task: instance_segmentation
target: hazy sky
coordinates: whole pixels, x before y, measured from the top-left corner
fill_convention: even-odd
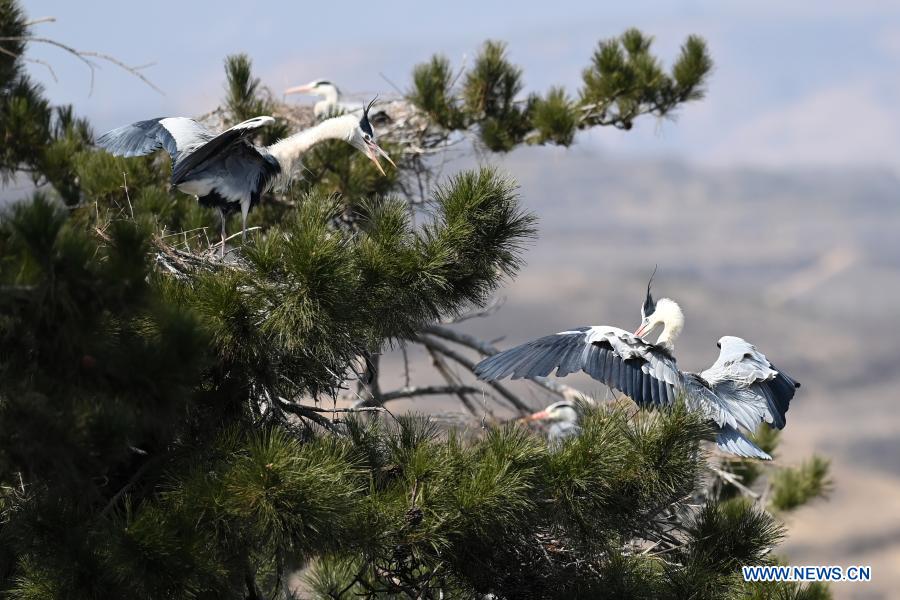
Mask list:
[[[275,91],[322,76],[334,80],[350,93],[392,92],[388,79],[405,88],[413,65],[440,51],[456,64],[474,53],[486,37],[509,41],[511,58],[524,68],[527,90],[542,90],[557,83],[575,89],[597,41],[634,25],[657,37],[656,47],[667,65],[688,33],[705,36],[716,64],[706,99],[682,109],[677,123],[644,120],[629,134],[605,130],[580,137],[578,143],[607,153],[676,156],[713,165],[813,166],[872,165],[898,168],[900,159],[900,2],[805,2],[643,1],[613,2],[391,2],[219,2],[26,0],[29,17],[56,16],[58,22],[36,26],[36,32],[83,49],[110,53],[131,64],[155,62],[145,73],[166,92],[163,97],[133,78],[108,65],[99,72],[91,95],[87,68],[58,50],[34,45],[29,55],[53,63],[60,80],[56,83],[40,65],[30,65],[35,77],[45,83],[52,101],[71,103],[101,130],[131,121],[155,116],[202,113],[215,106],[222,90],[222,58],[239,50],[251,54],[257,74]]]

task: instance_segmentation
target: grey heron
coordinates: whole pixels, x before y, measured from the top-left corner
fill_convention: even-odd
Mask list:
[[[369,119],[369,110],[374,102],[363,108],[361,116],[345,115],[331,118],[268,146],[257,146],[251,140],[251,132],[275,121],[271,116],[259,116],[240,123],[219,134],[212,132],[195,120],[184,117],[159,118],[136,122],[110,131],[96,140],[98,146],[117,156],[129,157],[145,155],[162,148],[172,157],[171,184],[182,192],[196,196],[201,205],[219,208],[221,219],[222,255],[225,247],[225,221],[227,214],[239,207],[242,214],[242,237],[246,239],[246,223],[250,207],[259,201],[261,194],[271,188],[280,178],[289,179],[300,157],[318,142],[331,139],[343,140],[367,155],[381,173],[385,174],[379,160],[379,155],[395,166],[389,156],[376,142],[376,136]]]
[[[580,413],[575,403],[569,400],[563,400],[549,405],[542,410],[525,417],[525,422],[546,422],[550,424],[546,434],[550,442],[559,442],[565,439],[579,434],[581,430],[579,423]]]
[[[740,337],[724,336],[718,340],[719,357],[711,367],[699,373],[683,372],[678,368],[674,355],[674,342],[684,326],[683,314],[677,303],[667,297],[654,302],[648,282],[646,297],[641,309],[641,324],[634,333],[610,326],[579,327],[536,339],[489,357],[477,364],[474,373],[484,380],[496,380],[509,376],[514,379],[548,376],[555,368],[558,378],[580,370],[628,396],[640,407],[653,409],[672,405],[681,396],[688,407],[712,422],[716,429],[718,446],[723,451],[740,456],[771,460],[770,456],[750,441],[740,430],[754,431],[762,421],[778,429],[784,428],[790,402],[800,384],[770,363],[754,346]],[[561,420],[574,416],[558,403],[560,411],[546,409],[534,417]],[[655,344],[642,339],[658,329],[662,329]]]
[[[363,104],[345,102],[341,101],[341,92],[334,83],[324,79],[316,79],[304,85],[289,88],[284,91],[284,95],[297,94],[304,94],[316,96],[322,98],[314,104],[314,115],[319,119],[338,114],[352,113],[363,110]]]
[[[322,98],[314,104],[313,109],[314,115],[317,119],[321,119],[342,114],[349,114],[360,115],[366,107],[361,103],[343,100],[340,89],[333,82],[323,79],[316,79],[304,85],[292,87],[283,91],[284,95],[301,94],[316,96]],[[390,121],[390,117],[382,110],[370,111],[369,117],[375,124],[382,124],[386,121]]]

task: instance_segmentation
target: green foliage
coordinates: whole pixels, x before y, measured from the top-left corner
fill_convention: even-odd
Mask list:
[[[592,58],[592,65],[583,71],[584,84],[576,101],[561,87],[551,88],[543,98],[537,94],[523,95],[522,70],[508,61],[504,43],[487,41],[476,57],[472,68],[465,72],[461,89],[456,90],[450,62],[444,56],[435,56],[428,62],[417,65],[413,71],[413,88],[406,94],[409,100],[428,115],[435,124],[449,131],[475,128],[483,145],[493,152],[507,152],[521,143],[571,145],[578,130],[596,126],[612,126],[626,130],[632,127],[635,119],[646,113],[667,118],[682,104],[702,98],[707,78],[713,67],[704,40],[696,36],[688,36],[669,74],[663,70],[658,59],[651,52],[652,39],[634,28],[619,37],[600,42]]]
[[[461,173],[436,192],[435,209],[439,217],[419,231],[413,228],[406,206],[395,200],[385,200],[377,205],[366,205],[366,216],[359,219],[361,230],[349,240],[331,227],[342,207],[317,194],[302,199],[295,213],[244,250],[252,270],[216,272],[201,276],[192,282],[190,293],[178,293],[205,322],[222,359],[227,361],[232,376],[239,373],[278,387],[286,398],[302,393],[318,394],[334,388],[336,379],[361,352],[378,348],[384,340],[412,334],[421,323],[486,300],[503,275],[513,275],[520,265],[519,251],[524,240],[533,235],[533,218],[519,209],[512,184],[489,169]],[[300,378],[289,376],[296,386],[278,375],[281,371],[305,374]]]
[[[224,106],[231,125],[262,115],[272,116],[274,104],[267,90],[261,87],[259,79],[252,76],[252,60],[245,54],[237,54],[226,57],[225,62],[226,81]],[[261,135],[262,143],[268,145],[288,135],[287,123],[278,118],[275,123],[263,128]]]
[[[16,0],[0,0],[0,37],[4,38],[2,46],[6,52],[0,52],[0,84],[5,85],[16,78],[21,72],[22,55],[25,49],[25,42],[20,39],[6,39],[10,38],[20,38],[25,35],[27,19],[24,12]]]
[[[626,130],[632,127],[635,118],[643,114],[654,114],[661,117],[669,115],[671,111],[682,103],[702,98],[704,83],[713,66],[707,52],[705,42],[697,36],[688,36],[669,74],[662,69],[659,60],[649,52],[653,40],[636,29],[630,29],[618,38],[601,42],[592,58],[592,65],[583,72],[583,86],[580,103],[584,114],[582,126],[611,125]]]
[[[482,141],[488,149],[497,152],[507,152],[523,141],[525,135],[530,129],[529,115],[531,99],[523,103],[516,98],[523,89],[521,69],[511,64],[506,58],[506,44],[494,41],[487,41],[476,58],[472,69],[466,73],[462,94],[465,108],[479,126]]]
[[[430,62],[417,65],[413,71],[413,87],[408,96],[411,102],[427,113],[432,120],[439,126],[449,130],[456,130],[465,128],[465,116],[453,95],[453,89],[454,79],[449,60],[445,56],[436,55],[431,58]]]
[[[780,469],[772,479],[772,505],[776,510],[788,511],[804,504],[815,498],[826,496],[832,485],[829,475],[829,460],[815,455],[797,467],[789,467]]]
[[[560,87],[553,87],[547,94],[546,98],[536,98],[532,110],[532,123],[537,132],[536,143],[545,144],[551,143],[563,146],[567,146],[573,143],[578,124],[577,107],[569,98],[565,90]]]
[[[41,86],[31,81],[25,72],[22,57],[26,46],[23,40],[29,33],[25,15],[15,0],[0,0],[0,54],[0,141],[0,182],[5,182],[17,172],[27,173],[36,183],[50,183],[65,202],[71,205],[77,204],[80,198],[80,190],[71,161],[73,156],[87,147],[92,142],[92,133],[86,121],[75,117],[71,108],[67,106],[53,108],[44,97]]]
[[[702,507],[688,530],[688,543],[673,554],[673,563],[684,566],[676,569],[671,563],[666,569],[670,576],[667,586],[667,595],[678,598],[695,597],[704,598],[729,597],[736,594],[743,584],[742,577],[735,577],[741,566],[760,564],[766,554],[784,535],[783,528],[775,522],[771,515],[741,499],[734,499],[720,503],[712,500]]]
[[[337,195],[348,205],[348,210],[357,211],[364,198],[372,201],[391,192],[396,184],[398,174],[395,169],[389,169],[383,176],[368,158],[350,145],[340,140],[331,140],[314,146],[303,158],[303,178],[292,184],[292,193],[301,194],[314,191],[330,196]],[[392,149],[390,145],[386,143],[385,150],[390,153]]]
[[[0,322],[0,367],[4,381],[0,426],[5,443],[0,450],[0,472],[9,469],[39,480],[78,489],[78,501],[93,498],[103,478],[116,476],[117,470],[134,460],[130,447],[156,447],[175,434],[170,421],[181,414],[205,353],[200,350],[205,341],[190,318],[159,303],[148,285],[147,232],[134,222],[116,221],[107,231],[109,242],[99,246],[96,239],[71,224],[63,211],[38,194],[32,203],[15,205],[0,227],[0,243],[5,259],[0,265],[0,281],[11,290],[1,296],[3,318]]]

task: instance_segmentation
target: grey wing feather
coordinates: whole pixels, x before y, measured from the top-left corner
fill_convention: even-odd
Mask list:
[[[193,169],[222,152],[234,143],[244,140],[253,130],[274,122],[274,118],[265,116],[250,119],[232,127],[210,139],[187,155],[175,165],[172,175],[172,183],[177,184],[183,182]]]
[[[790,402],[800,384],[787,374],[776,369],[753,345],[739,337],[725,336],[718,341],[721,349],[718,359],[710,368],[700,373],[700,377],[706,381],[725,409],[733,415],[738,424],[750,430],[755,430],[761,420],[779,429],[784,427]]]
[[[664,352],[623,330],[610,327],[599,326],[578,328],[543,337],[499,353],[480,362],[475,369],[476,376],[486,380],[497,380],[511,375],[513,379],[546,376],[555,371],[559,377],[581,370],[593,378],[628,395],[639,405],[652,407],[673,404],[682,383],[682,376],[673,359]]]
[[[475,368],[475,372],[481,379],[492,380],[501,379],[511,375],[515,378],[540,376],[548,374],[559,366],[572,350],[585,347],[585,331],[590,328],[584,328],[537,339],[496,354],[480,362]],[[535,368],[530,368],[536,358],[540,358]]]
[[[720,428],[716,439],[718,447],[722,450],[729,453],[746,458],[756,458],[764,460],[772,460],[772,457],[757,446],[735,428],[728,426]]]
[[[193,145],[202,143],[212,138],[212,134],[204,127],[191,119],[179,117],[151,119],[137,122],[111,130],[96,139],[96,145],[117,156],[130,157],[146,155],[163,148],[175,160]],[[166,127],[163,122],[168,123],[172,130]]]

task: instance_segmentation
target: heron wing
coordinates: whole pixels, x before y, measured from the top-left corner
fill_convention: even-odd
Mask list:
[[[764,460],[772,460],[771,456],[761,449],[735,428],[730,426],[726,426],[720,428],[717,434],[716,442],[718,447],[723,451],[746,458],[756,458]]]
[[[199,123],[191,119],[182,117],[168,117],[136,122],[107,132],[96,140],[96,145],[117,156],[130,157],[146,155],[163,148],[175,161],[184,152],[215,137],[212,133]]]
[[[790,402],[800,384],[787,374],[777,369],[750,343],[739,337],[726,336],[720,339],[720,354],[714,365],[698,374],[708,385],[722,410],[733,417],[732,424],[744,427],[752,431],[763,421],[779,429],[784,427]]]
[[[543,337],[499,353],[480,362],[475,369],[476,375],[485,380],[496,380],[510,376],[514,379],[546,376],[555,370],[558,377],[582,370],[593,378],[629,396],[639,405],[652,407],[673,404],[682,385],[682,376],[673,358],[660,349],[621,329],[604,326],[578,328]]]
[[[206,161],[222,152],[233,144],[244,140],[248,134],[257,129],[274,122],[274,118],[267,116],[261,116],[244,121],[213,137],[194,149],[175,165],[172,174],[172,183],[176,185],[182,182],[192,170]]]

